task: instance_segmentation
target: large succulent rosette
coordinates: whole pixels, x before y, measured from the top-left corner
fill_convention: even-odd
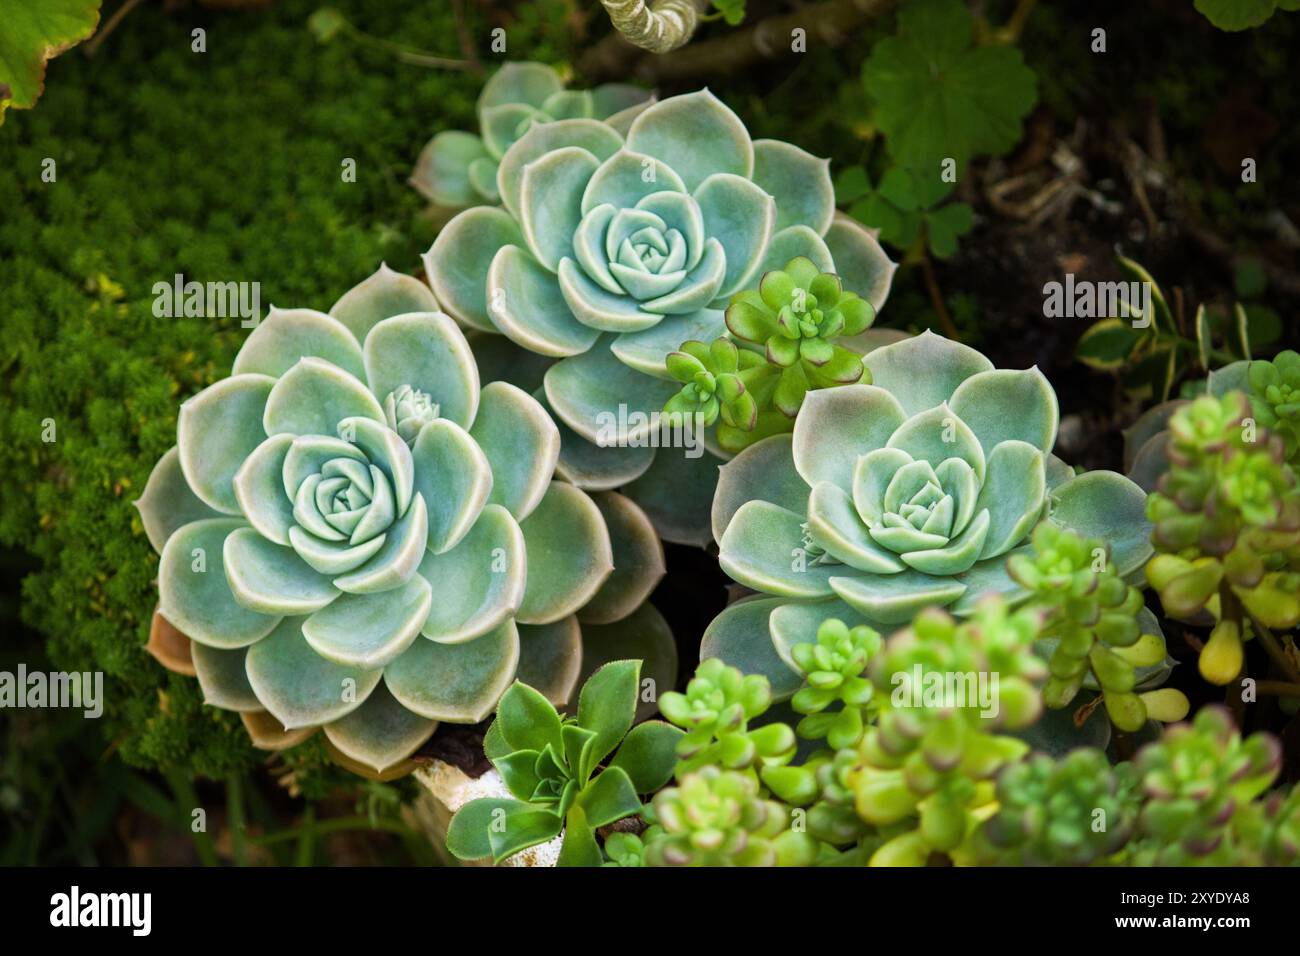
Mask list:
[[[1144,493],[1129,479],[1108,470],[1077,474],[1051,453],[1058,429],[1058,403],[1052,387],[1038,370],[998,370],[980,352],[928,332],[869,352],[863,357],[874,383],[810,392],[791,435],[774,436],[752,445],[723,468],[713,507],[714,533],[720,543],[720,565],[734,580],[769,597],[735,603],[713,622],[703,640],[702,657],[718,656],[747,671],[768,673],[779,691],[790,692],[799,685],[789,649],[829,617],[890,632],[927,606],[945,607],[959,617],[971,614],[980,596],[998,592],[1014,602],[1026,594],[1007,572],[1007,557],[1030,550],[1029,535],[1042,519],[1104,542],[1120,574],[1133,578],[1151,554]]]
[[[559,74],[546,64],[523,62],[506,64],[485,83],[477,102],[478,134],[455,130],[437,133],[422,150],[410,180],[412,186],[430,201],[442,206],[459,207],[500,202],[497,180],[498,164],[511,145],[533,126],[558,120],[579,118],[603,121],[624,132],[636,114],[653,100],[651,92],[629,84],[605,84],[590,90],[568,90]]]
[[[482,386],[466,339],[422,283],[384,269],[342,297],[329,313],[273,309],[245,341],[228,376],[181,405],[175,446],[155,466],[138,505],[149,540],[159,552],[159,603],[150,650],[196,673],[208,704],[244,714],[255,743],[274,748],[292,745],[320,726],[340,759],[380,773],[401,764],[442,722],[482,721],[517,675],[563,705],[577,681],[584,662],[579,614],[597,637],[605,624],[627,618],[636,634],[664,636],[661,620],[641,604],[662,573],[662,556],[648,521],[622,496],[593,497],[551,477],[559,451],[559,431],[537,400],[504,381]]]
[[[707,90],[662,100],[639,112],[624,132],[592,119],[569,119],[533,126],[506,150],[496,172],[502,207],[467,209],[448,223],[425,258],[430,284],[447,311],[469,328],[503,335],[522,348],[557,361],[544,374],[544,398],[563,426],[560,472],[587,489],[626,486],[668,540],[702,544],[708,540],[708,510],[719,462],[711,456],[688,458],[677,448],[635,447],[654,426],[650,418],[677,390],[665,358],[687,340],[710,341],[727,333],[722,311],[731,295],[756,283],[762,273],[803,255],[879,307],[886,297],[894,269],[869,230],[836,213],[828,163],[782,141],[753,140],[738,117]]]

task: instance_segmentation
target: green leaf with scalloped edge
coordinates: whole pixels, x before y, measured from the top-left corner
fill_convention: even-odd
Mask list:
[[[43,91],[47,61],[91,36],[98,22],[100,0],[0,0],[0,22],[5,26],[0,32],[0,125],[7,108],[28,109],[33,107]]]

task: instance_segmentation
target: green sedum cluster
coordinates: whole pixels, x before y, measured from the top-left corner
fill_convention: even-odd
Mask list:
[[[798,713],[806,715],[798,724],[797,733],[805,739],[825,739],[830,747],[836,749],[853,746],[859,741],[869,717],[873,711],[874,687],[865,674],[869,660],[879,652],[883,642],[879,633],[865,626],[850,628],[841,621],[833,619],[823,622],[818,628],[815,643],[796,644],[791,650],[791,656],[806,684],[792,696],[791,705]],[[836,703],[838,708],[829,710]]]
[[[1280,353],[1271,361],[1257,360],[1249,363],[1247,375],[1252,411],[1258,423],[1282,438],[1288,459],[1294,467],[1299,460],[1300,452],[1300,353],[1288,350]]]
[[[1111,721],[1121,730],[1135,732],[1149,719],[1148,701],[1155,705],[1156,719],[1179,720],[1187,713],[1187,699],[1175,690],[1141,692],[1139,668],[1149,674],[1166,660],[1166,647],[1157,622],[1144,605],[1141,592],[1120,577],[1100,539],[1085,539],[1072,532],[1043,522],[1032,535],[1032,552],[1012,556],[1007,563],[1010,575],[1030,593],[1029,602],[1045,612],[1042,640],[1050,646],[1048,679],[1043,689],[1044,703],[1050,708],[1068,707],[1086,681],[1094,689],[1100,689]]]
[[[1199,658],[1201,674],[1215,684],[1227,684],[1242,670],[1243,642],[1250,626],[1290,628],[1300,621],[1300,481],[1285,459],[1283,441],[1254,422],[1246,395],[1235,390],[1220,397],[1205,395],[1177,411],[1169,421],[1168,469],[1149,498],[1147,512],[1154,525],[1152,539],[1159,552],[1146,567],[1147,578],[1159,594],[1166,612],[1185,620],[1207,611],[1218,622]]]

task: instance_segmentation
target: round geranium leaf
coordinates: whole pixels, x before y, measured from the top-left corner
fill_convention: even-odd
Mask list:
[[[380,593],[345,594],[327,606],[308,617],[302,624],[302,632],[307,641],[320,655],[337,664],[369,670],[383,667],[406,649],[418,636],[432,606],[432,590],[428,581],[417,574],[403,585]]]
[[[234,475],[244,460],[267,436],[262,423],[276,381],[267,375],[246,374],[222,379],[183,403],[178,414],[177,433],[180,464],[187,483],[196,496],[211,508],[226,514],[239,514],[239,508],[233,485]]]
[[[599,510],[589,496],[573,486],[553,481],[539,504],[521,525],[526,547],[528,575],[523,603],[518,613],[520,623],[545,624],[568,616],[592,598],[613,571],[613,554],[609,533]]]
[[[611,623],[629,615],[647,598],[666,573],[664,553],[654,527],[643,511],[629,498],[613,492],[602,492],[591,495],[604,518],[612,542],[614,571],[596,594],[578,613],[583,625]]]
[[[142,495],[133,503],[139,512],[147,538],[156,552],[160,554],[167,540],[175,530],[190,522],[222,516],[204,502],[189,488],[181,467],[178,448],[173,446],[159,460],[151,471]]]
[[[263,710],[263,706],[256,696],[248,679],[245,665],[248,648],[226,649],[214,648],[195,642],[192,648],[194,667],[206,705],[237,712],[251,712]]]
[[[379,683],[382,672],[338,665],[320,656],[307,642],[301,628],[303,617],[285,618],[266,638],[249,649],[246,664],[248,678],[258,700],[288,729],[317,725],[336,720],[361,706]]]
[[[517,523],[503,507],[489,504],[462,540],[453,548],[441,554],[426,553],[420,566],[420,576],[436,586],[437,600],[432,602],[421,628],[424,637],[443,643],[459,643],[474,639],[498,626],[513,615],[522,603],[527,573],[526,553],[523,536]]]
[[[323,731],[330,742],[347,756],[380,772],[395,766],[415,752],[431,735],[437,727],[437,722],[413,713],[396,700],[384,684],[380,684],[371,694],[362,706],[325,726]]]
[[[747,130],[740,118],[707,89],[663,100],[643,111],[631,125],[627,138],[627,148],[661,159],[680,175],[688,190],[692,191],[711,175],[722,171],[749,178],[754,168],[754,149]]]
[[[265,637],[279,622],[279,614],[260,613],[237,600],[228,581],[225,568],[224,544],[233,533],[243,529],[256,536],[240,519],[218,518],[193,522],[178,529],[167,541],[160,560],[158,576],[161,614],[179,630],[197,642],[221,649],[245,647]]]
[[[329,313],[350,330],[358,343],[364,342],[371,329],[380,322],[390,317],[410,313],[439,312],[438,302],[429,287],[414,277],[394,271],[382,263],[379,270],[348,291],[330,308]]]
[[[440,313],[413,313],[385,319],[372,328],[364,344],[366,370],[374,395],[382,398],[406,386],[423,393],[436,405],[440,416],[467,428],[474,422],[479,398],[479,375],[472,353],[464,335],[447,316]]]
[[[321,359],[306,357],[298,362],[275,382],[266,401],[262,424],[267,436],[283,433],[298,435],[333,435],[340,421],[353,416],[368,418],[381,423],[385,421],[383,410],[376,398],[360,380],[337,366]]]
[[[508,620],[485,635],[465,643],[449,644],[419,639],[384,670],[384,681],[394,697],[407,709],[427,718],[455,723],[477,723],[489,715],[514,676],[519,658],[519,637],[514,621]]]
[[[323,313],[308,309],[294,309],[284,310],[272,307],[269,314],[248,336],[236,357],[232,374],[256,373],[277,377],[288,371],[304,356],[315,356],[331,363],[358,378],[364,378],[361,350],[357,339],[340,321]]]
[[[489,502],[504,506],[518,521],[526,518],[546,491],[560,454],[561,438],[557,427],[540,403],[522,390],[504,382],[493,382],[482,389],[479,414],[469,434],[483,451],[492,469],[492,489]]]

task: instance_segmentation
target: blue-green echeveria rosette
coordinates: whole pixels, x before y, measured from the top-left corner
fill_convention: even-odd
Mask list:
[[[469,209],[448,222],[424,260],[431,285],[447,311],[467,327],[503,334],[521,348],[559,360],[545,373],[544,391],[550,409],[567,428],[560,465],[581,459],[592,483],[622,473],[643,474],[650,469],[654,451],[610,447],[602,424],[660,411],[677,389],[665,361],[685,340],[711,341],[727,333],[722,311],[731,295],[752,285],[762,273],[803,255],[879,308],[887,295],[894,267],[869,231],[836,213],[828,163],[782,141],[751,139],[742,121],[711,92],[704,90],[655,102],[637,114],[624,133],[591,119],[570,119],[531,127],[502,156],[497,179],[502,207]],[[718,460],[677,462],[671,479],[689,491],[672,496],[679,511],[671,516],[646,506],[664,538],[697,543],[707,541],[707,510]],[[611,453],[596,458],[581,443],[598,444]],[[659,458],[681,459],[681,451],[658,451]]]
[[[575,118],[603,121],[623,131],[639,111],[653,101],[652,92],[632,85],[609,83],[587,90],[569,90],[556,69],[541,63],[519,62],[505,64],[486,82],[477,101],[478,134],[455,130],[440,132],[432,138],[419,155],[409,183],[428,200],[439,205],[453,208],[500,202],[497,180],[497,166],[508,148],[534,125]]]
[[[945,607],[958,616],[969,615],[980,595],[993,592],[1014,600],[1025,595],[1006,570],[1007,557],[1025,549],[1032,529],[1043,519],[1105,542],[1121,575],[1136,576],[1151,553],[1143,492],[1125,477],[1105,470],[1077,475],[1051,453],[1058,429],[1058,404],[1052,387],[1038,370],[998,370],[980,352],[929,332],[870,351],[863,359],[874,383],[810,392],[791,435],[770,437],[748,448],[723,468],[712,512],[722,568],[739,583],[773,597],[734,604],[715,620],[705,637],[702,657],[719,656],[744,670],[768,672],[778,690],[789,686],[790,644],[830,616],[890,632],[927,606]],[[752,636],[766,622],[773,646]]]
[[[342,297],[329,313],[272,308],[238,352],[232,373],[181,405],[176,444],[155,467],[138,505],[149,540],[159,552],[159,615],[191,640],[193,667],[209,704],[251,715],[269,713],[295,742],[306,728],[320,727],[341,756],[375,772],[389,770],[414,752],[442,721],[474,723],[486,716],[519,671],[563,704],[576,682],[582,653],[576,615],[591,603],[605,622],[632,612],[656,579],[654,560],[644,560],[609,593],[616,544],[603,513],[611,514],[619,544],[636,537],[615,508],[551,478],[561,444],[556,426],[536,399],[502,381],[483,386],[465,337],[422,283],[384,268]]]

